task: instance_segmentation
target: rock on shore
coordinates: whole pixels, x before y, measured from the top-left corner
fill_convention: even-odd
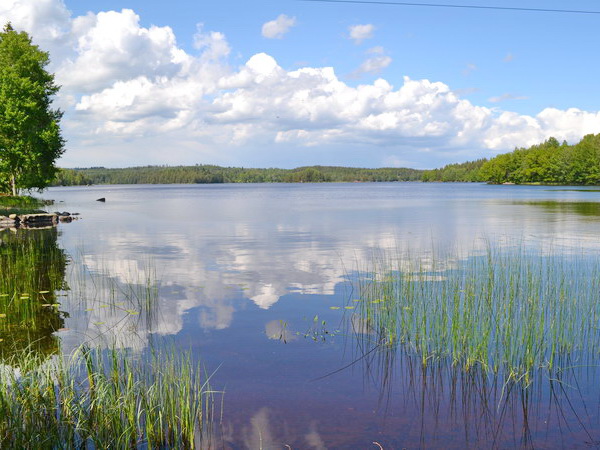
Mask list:
[[[65,213],[46,213],[24,214],[16,215],[18,214],[11,214],[8,216],[4,216],[0,215],[0,228],[38,228],[55,227],[59,222],[71,222],[76,214]]]

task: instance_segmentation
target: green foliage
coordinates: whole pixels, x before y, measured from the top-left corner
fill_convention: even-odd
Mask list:
[[[41,212],[41,213],[45,212],[42,208],[53,203],[51,200],[43,200],[28,196],[8,196],[0,194],[0,216],[8,216],[11,214],[29,214]]]
[[[421,180],[425,182],[476,182],[483,181],[481,178],[480,171],[481,167],[487,162],[487,159],[480,159],[475,161],[470,161],[458,164],[450,164],[438,169],[424,171]]]
[[[3,207],[9,207],[32,208],[39,208],[49,204],[48,202],[34,197],[28,196],[8,196],[0,195],[0,209]]]
[[[499,155],[482,165],[479,173],[481,180],[499,184],[504,183],[522,184],[522,183],[580,185],[600,185],[600,135],[586,135],[578,144],[570,146],[565,141],[562,145],[553,137],[543,143],[529,148],[519,148],[511,153]]]
[[[318,169],[312,167],[289,173],[284,179],[289,182],[322,182],[331,181],[331,177],[328,176]]]
[[[64,151],[64,141],[61,136],[59,124],[62,115],[60,111],[51,108],[52,97],[60,89],[54,82],[54,76],[44,69],[49,63],[48,53],[41,51],[37,46],[32,44],[31,39],[26,32],[16,32],[8,23],[0,35],[0,191],[9,192],[16,196],[18,189],[44,188],[49,185],[54,178],[56,170],[54,162]]]
[[[387,168],[373,169],[325,166],[300,167],[295,169],[222,167],[211,165],[196,165],[194,166],[153,166],[112,169],[100,167],[95,168],[62,170],[55,184],[67,185],[82,184],[176,184],[221,183],[266,183],[289,182],[364,182],[419,181],[422,171],[413,169],[401,168]]]
[[[81,172],[72,169],[68,169],[58,168],[55,177],[51,184],[53,186],[72,186],[91,185],[92,183],[91,179]]]

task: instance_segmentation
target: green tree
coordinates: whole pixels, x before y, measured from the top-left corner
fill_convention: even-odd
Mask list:
[[[52,96],[58,92],[59,88],[54,82],[54,75],[45,70],[49,62],[49,55],[33,44],[27,33],[15,31],[9,23],[0,34],[0,189],[17,196],[19,189],[45,188],[52,182],[56,173],[55,161],[64,151],[64,142],[60,132],[59,123],[63,113],[59,110],[51,108]]]

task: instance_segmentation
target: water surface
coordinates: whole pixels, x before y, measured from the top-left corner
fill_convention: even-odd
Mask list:
[[[230,448],[378,448],[373,441],[386,448],[585,447],[600,443],[600,417],[597,360],[592,359],[562,372],[563,380],[550,380],[541,373],[529,389],[510,389],[487,374],[467,373],[441,360],[425,369],[409,347],[392,354],[359,347],[348,328],[352,311],[345,309],[354,295],[349,279],[386,258],[419,258],[424,267],[451,268],[454,261],[477,257],[491,246],[511,252],[517,249],[556,255],[583,255],[594,260],[600,255],[600,195],[597,190],[467,184],[355,183],[329,184],[114,186],[54,188],[43,195],[58,201],[53,209],[81,213],[81,220],[62,226],[58,244],[72,257],[66,283],[76,284],[84,271],[105,280],[89,287],[90,292],[133,282],[143,286],[145,279],[159,279],[158,299],[150,315],[133,315],[122,308],[102,307],[87,299],[85,304],[65,304],[64,330],[58,333],[65,351],[89,340],[102,345],[116,344],[143,353],[154,339],[168,338],[179,349],[191,349],[212,375],[213,387],[225,390],[223,417],[218,426],[219,445]],[[106,203],[94,201],[105,196]]]

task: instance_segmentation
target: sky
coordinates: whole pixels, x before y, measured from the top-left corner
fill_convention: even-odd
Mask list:
[[[365,167],[400,167],[429,168],[486,157],[538,143],[552,136],[574,144],[586,134],[600,133],[600,62],[596,56],[600,40],[600,14],[577,14],[300,1],[180,0],[169,2],[150,0],[0,0],[0,21],[30,33],[34,43],[51,54],[50,69],[62,87],[53,104],[65,112],[61,123],[67,151],[57,163],[62,167],[215,164],[228,166],[288,168],[313,164]],[[600,11],[600,4],[593,0],[438,0],[442,4],[568,9]]]

